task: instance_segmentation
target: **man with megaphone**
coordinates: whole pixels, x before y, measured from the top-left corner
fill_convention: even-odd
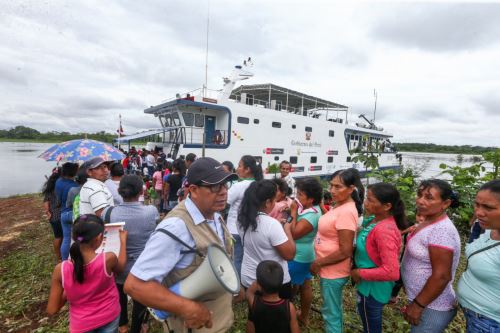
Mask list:
[[[226,259],[228,254],[232,254],[232,243],[231,236],[218,212],[224,210],[227,199],[227,191],[232,181],[239,177],[235,174],[226,172],[220,163],[211,158],[200,158],[191,165],[187,178],[189,185],[189,197],[176,206],[157,227],[129,274],[124,286],[124,291],[137,301],[151,308],[168,312],[169,316],[166,325],[167,330],[175,332],[187,332],[189,328],[199,332],[226,332],[233,324],[232,297],[232,290],[235,285],[239,291],[239,280],[230,260]]]

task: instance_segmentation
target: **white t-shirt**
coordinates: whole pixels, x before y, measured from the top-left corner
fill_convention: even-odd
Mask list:
[[[288,241],[288,238],[280,222],[270,216],[262,214],[257,217],[257,229],[253,232],[250,227],[245,234],[240,228],[240,236],[242,239],[244,249],[244,253],[241,270],[241,281],[242,285],[248,288],[256,279],[256,269],[259,263],[264,260],[273,260],[277,262],[282,266],[284,273],[284,278],[283,283],[287,283],[291,280],[289,275],[287,261],[281,257],[275,247]]]
[[[231,234],[238,234],[238,222],[237,224],[239,210],[244,194],[246,190],[254,180],[243,180],[239,182],[232,185],[229,189],[227,202],[230,206],[227,219],[227,227]]]
[[[108,206],[114,206],[113,197],[111,193],[107,187],[104,183],[96,179],[88,178],[87,182],[83,185],[80,194],[80,205],[79,207],[80,215],[89,214],[94,214],[98,210],[104,208]]]

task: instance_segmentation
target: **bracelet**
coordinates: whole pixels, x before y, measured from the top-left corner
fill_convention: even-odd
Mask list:
[[[415,297],[412,302],[421,308],[424,309],[427,307],[425,306],[424,306],[417,301]]]

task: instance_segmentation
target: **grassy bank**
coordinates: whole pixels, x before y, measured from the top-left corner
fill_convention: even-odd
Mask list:
[[[0,289],[2,293],[0,300],[0,332],[67,332],[67,306],[58,315],[50,318],[45,313],[46,303],[50,286],[51,273],[56,263],[52,251],[52,232],[50,226],[43,213],[41,198],[35,194],[0,199]],[[349,284],[345,289],[344,298],[345,332],[361,332],[361,323],[355,309],[355,289]],[[384,332],[407,332],[409,327],[400,314],[399,310],[403,302],[395,306],[386,306],[384,310]],[[234,326],[231,332],[244,332],[246,317],[246,305],[239,304],[234,307],[236,317]],[[321,316],[313,311],[309,329],[304,329],[303,332],[322,332],[323,323]],[[452,323],[447,332],[465,332],[463,317],[460,313]],[[314,280],[314,297],[313,306],[316,310],[321,308],[318,280]],[[151,322],[149,332],[162,332],[161,326],[157,323]],[[465,267],[463,259],[460,264],[456,280]]]

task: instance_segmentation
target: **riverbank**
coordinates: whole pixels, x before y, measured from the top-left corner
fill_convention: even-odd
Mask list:
[[[0,199],[0,289],[2,293],[0,300],[0,332],[67,332],[67,305],[63,308],[59,314],[53,317],[48,317],[45,312],[46,303],[48,298],[52,270],[56,263],[52,250],[52,231],[46,217],[43,213],[42,200],[40,194],[30,194]],[[349,283],[344,292],[344,308],[346,332],[361,332],[361,324],[355,306],[355,290]],[[401,300],[396,306],[386,306],[384,310],[384,332],[403,332],[408,331],[408,325],[403,319],[399,310],[405,303]],[[244,332],[246,317],[246,304],[237,304],[235,308],[235,324],[230,332]],[[321,316],[313,311],[309,327],[301,332],[322,332],[323,322]],[[463,316],[459,314],[454,320],[447,332],[464,332],[465,328]],[[314,294],[313,306],[316,310],[321,308],[321,302],[318,282],[316,278],[313,282]],[[161,332],[160,324],[151,321],[149,333]],[[455,285],[465,266],[465,262],[462,257],[456,277]]]

